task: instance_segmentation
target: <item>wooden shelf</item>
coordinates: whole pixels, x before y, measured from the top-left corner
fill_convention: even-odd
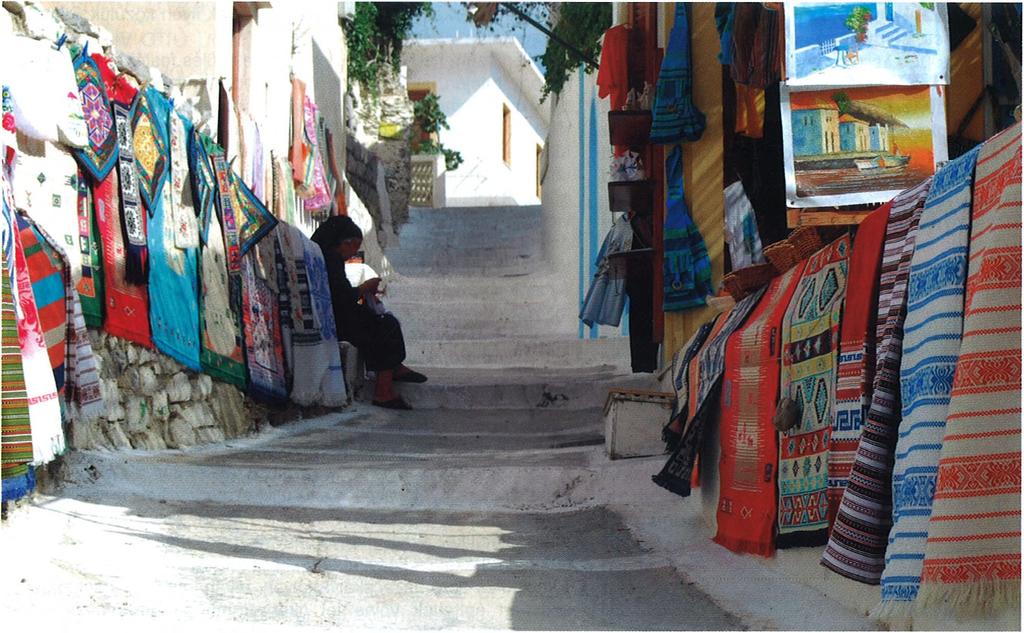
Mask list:
[[[831,208],[787,208],[787,222],[788,228],[795,228],[803,226],[846,226],[857,225],[881,205],[860,205],[856,207],[847,209]]]
[[[654,201],[654,184],[652,180],[646,179],[633,181],[612,181],[608,183],[609,207],[612,212],[626,212],[631,210],[639,215],[650,215],[653,209]]]
[[[609,253],[608,258],[626,257],[642,257],[653,256],[654,252],[654,248],[642,248],[626,251],[610,254]]]
[[[608,114],[609,131],[610,143],[614,146],[627,146],[631,148],[637,148],[649,144],[650,134],[652,123],[652,113],[648,110],[624,110],[616,111],[612,110]]]

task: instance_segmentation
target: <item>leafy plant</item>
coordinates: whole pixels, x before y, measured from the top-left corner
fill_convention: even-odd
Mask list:
[[[464,161],[460,152],[447,148],[436,139],[441,129],[449,129],[446,116],[440,107],[438,95],[430,93],[414,104],[414,131],[411,142],[413,152],[420,154],[440,154],[444,156],[447,171],[455,171]],[[426,140],[421,137],[427,135]]]
[[[848,113],[849,113],[851,100],[846,92],[837,92],[832,95],[832,99],[836,104],[838,108],[840,117]]]
[[[422,15],[433,16],[433,9],[430,2],[357,2],[355,14],[351,20],[345,22],[344,29],[348,46],[348,74],[350,81],[355,81],[363,85],[372,96],[377,94],[379,80],[389,65],[396,72],[400,65],[402,42],[407,38],[416,18]]]
[[[859,43],[865,41],[867,36],[868,24],[873,18],[871,12],[863,7],[854,7],[844,23],[846,27],[856,34],[856,39]]]

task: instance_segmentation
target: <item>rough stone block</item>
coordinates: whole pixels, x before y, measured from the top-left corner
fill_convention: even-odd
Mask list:
[[[54,41],[58,40],[63,28],[52,12],[35,4],[31,4],[24,7],[24,16],[26,32],[31,38]]]
[[[142,84],[150,82],[152,78],[149,71],[149,67],[140,60],[126,53],[112,49],[113,59],[119,70],[133,76]]]
[[[103,429],[108,441],[108,445],[114,449],[127,449],[132,447],[129,438],[122,428],[120,423],[111,421],[103,424]]]
[[[107,420],[112,422],[117,421],[124,420],[126,416],[126,412],[122,404],[118,401],[114,401],[106,404],[106,408],[103,417]]]
[[[88,19],[66,9],[57,7],[54,11],[56,15],[64,24],[68,29],[77,33],[94,36],[98,35],[96,28],[91,23]]]
[[[148,428],[152,422],[151,406],[148,399],[138,396],[130,396],[125,403],[125,422],[128,433],[137,433]]]
[[[145,450],[162,450],[168,447],[165,439],[155,432],[149,429],[145,429],[140,432],[130,432],[130,438],[133,448]]]
[[[193,380],[193,398],[199,400],[206,400],[210,398],[213,388],[213,382],[211,376],[204,374],[199,374]]]
[[[155,393],[152,398],[151,403],[152,414],[154,419],[160,421],[165,421],[169,418],[171,413],[168,396],[166,390],[160,390]]]
[[[195,433],[198,443],[202,444],[206,444],[224,441],[226,439],[224,431],[220,428],[215,426],[208,426],[195,429]]]
[[[126,357],[129,364],[134,365],[139,362],[139,348],[132,346],[128,346],[125,352]]]
[[[238,437],[248,434],[252,425],[250,418],[245,408],[242,393],[232,386],[217,382],[214,386],[213,396],[210,401],[214,419],[219,427],[224,429],[226,437]]]
[[[186,420],[178,415],[171,418],[167,431],[166,444],[168,448],[182,448],[196,445],[196,435],[191,424]]]
[[[166,391],[169,402],[174,403],[184,402],[190,400],[192,393],[191,385],[187,375],[181,371],[173,375],[166,387]]]

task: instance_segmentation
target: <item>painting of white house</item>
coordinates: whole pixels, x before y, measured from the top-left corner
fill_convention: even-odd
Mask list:
[[[460,152],[464,162],[455,169],[438,174],[433,199],[427,206],[459,207],[539,205],[541,193],[540,181],[544,147],[550,116],[550,107],[540,103],[544,79],[536,65],[515,37],[488,38],[418,39],[405,42],[403,55],[410,97],[415,101],[427,94],[435,94],[449,126],[439,132],[439,140],[445,147]],[[417,161],[434,158],[413,156],[414,177],[419,173]]]
[[[784,86],[782,93],[782,115],[787,196],[790,207],[821,207],[883,202],[934,174],[936,166],[947,159],[945,118],[941,88],[933,86],[837,87],[796,92]]]
[[[949,44],[946,7],[944,3],[908,2],[852,2],[834,3],[786,2],[787,83],[792,86],[940,85],[949,83]]]

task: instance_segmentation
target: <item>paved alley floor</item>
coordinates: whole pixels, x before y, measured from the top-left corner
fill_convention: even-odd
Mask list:
[[[592,410],[386,412],[361,406],[359,411],[276,429],[262,437],[187,452],[137,453],[75,453],[68,460],[68,480],[58,497],[45,497],[14,515],[3,539],[4,585],[0,590],[6,616],[98,619],[155,618],[160,622],[245,623],[320,627],[556,629],[737,629],[743,625],[676,572],[668,560],[636,541],[618,514],[599,504],[580,504],[565,497],[575,482],[594,477],[594,462],[602,459],[600,420]]]

